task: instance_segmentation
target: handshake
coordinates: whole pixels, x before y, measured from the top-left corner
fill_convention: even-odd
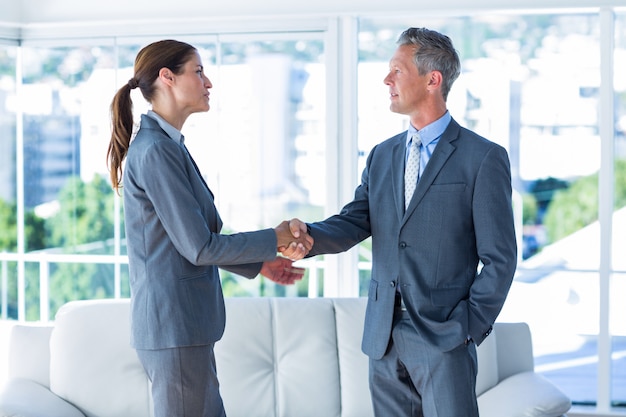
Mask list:
[[[297,219],[293,219],[289,221],[283,221],[274,229],[277,237],[277,250],[283,256],[276,256],[273,260],[264,262],[260,270],[260,274],[281,285],[290,285],[303,278],[305,270],[302,268],[293,266],[293,262],[304,258],[309,252],[313,246],[314,240],[307,232],[307,224]]]
[[[292,261],[296,261],[304,258],[309,252],[313,246],[315,240],[307,233],[307,224],[296,218],[295,218],[288,221],[283,221],[274,229],[277,237],[277,250],[285,257]]]

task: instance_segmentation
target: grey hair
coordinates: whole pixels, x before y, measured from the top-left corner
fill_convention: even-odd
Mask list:
[[[402,33],[396,43],[401,46],[406,45],[415,47],[414,61],[418,69],[419,74],[423,75],[427,72],[436,70],[442,74],[442,94],[445,102],[452,85],[459,75],[461,66],[458,54],[452,43],[451,39],[447,36],[438,32],[424,28],[409,28]]]

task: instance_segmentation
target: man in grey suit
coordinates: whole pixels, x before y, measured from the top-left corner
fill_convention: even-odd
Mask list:
[[[342,252],[371,236],[373,248],[373,266],[361,349],[370,357],[370,387],[375,414],[380,417],[422,416],[431,417],[478,417],[476,394],[476,348],[489,334],[506,298],[516,267],[516,242],[512,210],[510,164],[504,148],[460,126],[447,111],[446,100],[451,86],[460,73],[460,61],[449,37],[424,28],[410,28],[401,35],[384,81],[389,88],[392,111],[409,116],[411,128],[373,147],[353,199],[337,214],[323,221],[306,225],[296,220],[291,221],[292,232],[309,229],[314,245],[308,256]],[[404,171],[405,164],[412,166],[417,179]],[[415,142],[416,159],[412,162],[411,145]]]

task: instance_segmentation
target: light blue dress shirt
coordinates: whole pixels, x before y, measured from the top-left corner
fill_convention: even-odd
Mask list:
[[[420,150],[420,160],[418,178],[420,178],[441,136],[451,121],[451,116],[447,110],[442,117],[430,124],[422,128],[419,132],[422,143]],[[408,131],[406,141],[405,163],[408,156],[408,152],[410,148],[412,137],[414,134],[419,133],[417,129],[410,125]]]

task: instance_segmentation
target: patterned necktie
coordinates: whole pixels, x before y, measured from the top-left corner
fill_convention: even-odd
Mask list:
[[[421,139],[418,133],[415,133],[412,137],[405,169],[405,174],[404,178],[405,186],[405,211],[408,207],[415,190],[418,178],[420,166],[420,153]]]

